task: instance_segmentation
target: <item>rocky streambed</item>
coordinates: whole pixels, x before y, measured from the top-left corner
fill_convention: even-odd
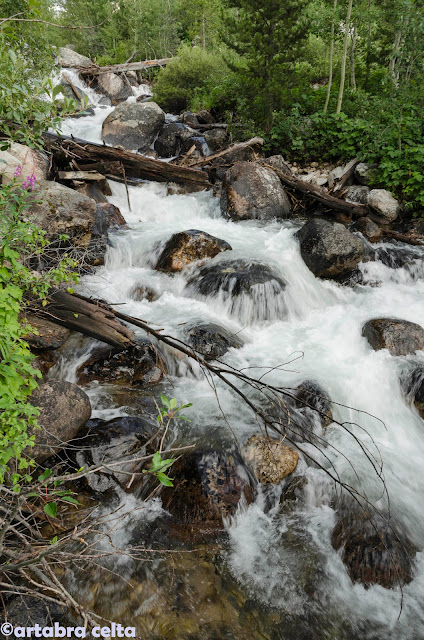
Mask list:
[[[141,182],[128,185],[112,181],[90,193],[54,183],[40,183],[44,204],[64,194],[69,214],[56,208],[55,223],[64,222],[75,251],[86,255],[87,269],[79,290],[192,345],[209,363],[219,361],[291,391],[291,398],[281,410],[259,396],[252,398],[277,419],[292,441],[268,440],[254,414],[219,379],[213,389],[196,363],[149,340],[142,330],[137,331],[137,346],[123,352],[79,334],[47,326],[31,339],[46,373],[43,422],[51,430],[55,417],[60,440],[71,442],[58,454],[52,442],[44,442],[40,462],[53,452],[75,468],[125,457],[121,468],[95,475],[80,488],[96,508],[92,517],[114,518],[113,527],[97,548],[105,555],[99,562],[69,569],[66,582],[74,597],[107,619],[135,627],[141,639],[237,639],[290,640],[310,638],[419,640],[424,637],[423,480],[424,248],[386,239],[380,234],[401,212],[388,194],[365,192],[363,167],[349,193],[360,188],[373,214],[361,224],[310,209],[303,216],[293,215],[293,201],[278,178],[251,149],[232,159],[230,168],[215,168],[215,190],[187,193],[164,184]],[[194,128],[205,115],[186,115],[181,122],[149,103],[121,102],[117,108],[96,106],[90,116],[66,121],[63,132],[96,141],[113,134],[113,144],[166,158],[191,149],[196,161],[229,142],[202,135]],[[149,498],[152,486],[130,481],[132,452],[150,451],[160,393],[194,404],[184,413],[192,422],[176,421],[167,434],[168,447],[195,445],[171,470],[175,485]],[[371,525],[351,496],[341,497],[325,470],[333,469],[381,510]],[[379,478],[355,437],[362,439],[375,461],[383,457],[385,480],[391,499],[391,528]],[[116,551],[136,546],[140,551],[132,558]],[[281,157],[265,161],[290,172]],[[131,124],[136,116],[144,119],[138,127]],[[119,110],[130,115],[119,121]],[[35,214],[48,215],[42,207]],[[52,407],[51,394],[59,401]]]

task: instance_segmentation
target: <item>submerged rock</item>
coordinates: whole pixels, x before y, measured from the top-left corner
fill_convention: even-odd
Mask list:
[[[180,232],[175,234],[168,240],[163,249],[156,265],[157,270],[169,273],[178,272],[193,262],[201,260],[203,261],[213,258],[219,253],[223,251],[231,250],[232,248],[227,242],[202,231],[191,229],[186,231]]]
[[[201,267],[188,281],[188,291],[201,294],[203,296],[220,296],[229,307],[230,313],[234,313],[243,321],[260,321],[277,318],[283,318],[286,312],[286,305],[284,297],[286,282],[267,265],[263,263],[240,260],[221,261]]]
[[[198,323],[186,328],[185,333],[185,339],[191,347],[202,355],[207,360],[214,360],[221,357],[231,348],[239,348],[243,345],[243,341],[237,336],[233,334],[226,329],[214,323]]]
[[[142,103],[130,103],[126,102],[118,105],[113,112],[109,114],[103,123],[102,128],[102,139],[108,144],[130,150],[145,152],[149,149],[155,138],[165,121],[165,114],[155,102]]]
[[[68,382],[51,380],[43,384],[31,394],[31,404],[40,408],[40,414],[38,418],[39,429],[34,429],[29,435],[35,435],[35,446],[27,450],[28,456],[34,458],[37,463],[41,463],[51,456],[62,450],[66,444],[75,437],[81,428],[89,419],[91,415],[91,406],[89,398],[86,393],[75,384]]]
[[[125,101],[129,97],[133,95],[133,93],[130,85],[124,81],[122,77],[114,73],[108,72],[110,73],[105,73],[98,76],[96,89],[105,96],[110,99],[112,105],[117,105],[121,102]]]
[[[397,219],[401,210],[401,207],[399,201],[395,199],[391,193],[384,189],[374,189],[370,191],[368,198],[368,204],[373,211],[379,216],[383,218],[387,223],[391,223]]]
[[[130,291],[129,295],[133,300],[137,301],[141,301],[146,300],[152,302],[158,299],[160,295],[156,290],[149,286],[140,284],[134,286]]]
[[[236,221],[252,219],[267,220],[286,218],[290,215],[290,203],[283,187],[278,177],[273,171],[254,163],[248,162],[237,162],[226,173],[221,193],[221,210],[224,215]]]
[[[72,460],[73,456],[78,467],[87,467],[115,462],[120,459],[120,464],[86,476],[85,481],[91,489],[97,492],[103,492],[118,485],[125,489],[130,489],[131,474],[140,471],[142,462],[128,462],[131,457],[149,455],[146,449],[146,444],[151,438],[153,431],[152,423],[142,418],[129,416],[121,416],[108,421],[97,419],[89,420],[84,429],[78,436],[78,441],[69,453]]]
[[[113,382],[121,384],[134,385],[156,384],[162,379],[165,368],[164,362],[159,352],[150,341],[146,340],[123,351],[107,346],[96,349],[88,359],[77,369],[77,376],[80,384],[85,384],[94,380],[105,382]]]
[[[420,416],[424,419],[424,365],[418,365],[402,379],[402,386],[408,397],[414,404]]]
[[[288,446],[282,441],[274,440],[266,436],[258,435],[254,435],[249,440],[243,452],[244,458],[246,462],[252,469],[257,480],[261,483],[270,483],[274,484],[278,483],[294,471],[298,463],[299,455],[296,450]]]
[[[416,551],[405,530],[386,511],[381,515],[370,507],[365,506],[366,514],[357,503],[352,500],[345,500],[337,507],[336,524],[332,536],[332,543],[334,548],[341,551],[341,557],[353,582],[358,582],[368,586],[376,584],[389,589],[407,584],[413,579],[413,561]]]
[[[348,275],[354,270],[365,255],[363,242],[356,236],[351,233],[340,223],[331,223],[321,219],[311,219],[295,234],[299,240],[301,256],[308,267],[316,277],[335,279],[341,278]]]
[[[395,356],[412,354],[419,350],[424,350],[424,329],[419,325],[409,321],[392,318],[375,318],[370,320],[363,326],[362,333],[374,350],[387,349],[391,354]]]
[[[330,398],[326,392],[316,383],[307,379],[299,385],[295,391],[295,395],[300,407],[303,411],[312,412],[323,428],[328,426],[333,422],[332,407]]]
[[[164,488],[161,494],[163,508],[170,513],[174,521],[180,525],[181,531],[189,535],[197,532],[206,533],[216,533],[223,529],[223,519],[235,514],[241,499],[249,504],[253,499],[253,488],[252,481],[238,453],[234,452],[220,452],[212,450],[205,450],[185,454],[173,465],[169,474],[174,480],[174,487]]]

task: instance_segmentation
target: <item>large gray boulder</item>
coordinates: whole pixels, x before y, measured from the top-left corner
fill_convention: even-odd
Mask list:
[[[69,48],[65,47],[59,47],[59,54],[56,59],[56,63],[61,66],[67,68],[76,68],[80,67],[84,68],[93,66],[93,62],[87,57],[79,54],[73,50]]]
[[[102,136],[105,143],[129,150],[144,152],[148,150],[165,121],[165,114],[159,106],[153,102],[147,103],[122,103],[104,120],[102,128]]]
[[[374,318],[365,323],[362,330],[362,336],[366,337],[371,347],[375,350],[387,349],[391,354],[396,356],[412,354],[419,350],[424,350],[424,329],[418,324],[404,320],[389,318]]]
[[[226,173],[221,193],[221,210],[224,215],[236,221],[252,219],[267,220],[286,218],[290,215],[290,203],[280,180],[274,172],[257,164],[242,161],[235,164]]]
[[[169,273],[180,272],[187,266],[197,261],[203,262],[214,257],[224,251],[231,250],[232,247],[227,242],[202,231],[190,229],[173,235],[167,242],[163,248],[159,257],[156,267],[157,270]]]
[[[387,223],[391,223],[397,219],[401,209],[400,203],[393,196],[390,192],[384,189],[374,189],[370,191],[368,198],[368,204],[375,214],[383,218]]]
[[[28,456],[35,459],[37,463],[41,463],[64,448],[67,443],[75,437],[80,429],[89,419],[91,415],[91,406],[89,398],[85,392],[76,385],[65,381],[52,380],[42,384],[31,396],[31,403],[36,407],[40,408],[40,414],[38,418],[39,429],[34,429],[30,435],[35,435],[35,446],[28,450]]]
[[[46,231],[49,237],[56,239],[61,234],[68,234],[71,243],[79,247],[87,247],[90,241],[92,229],[96,213],[96,202],[76,191],[56,182],[42,180],[36,186],[33,193],[37,202],[30,208],[29,213],[32,222]]]
[[[302,258],[310,270],[317,276],[322,278],[337,279],[350,274],[364,257],[364,246],[361,240],[349,231],[340,223],[333,223],[320,219],[311,219],[295,234],[299,240]]]
[[[130,85],[123,80],[121,76],[120,76],[111,72],[99,75],[96,90],[101,93],[111,100],[111,105],[116,105],[123,101],[127,100],[127,98],[133,95],[133,93]]]
[[[28,176],[34,175],[37,181],[46,180],[48,176],[49,168],[49,161],[47,155],[41,151],[32,149],[24,145],[14,142],[12,142],[8,150],[0,151],[0,170],[1,184],[6,185],[16,179],[18,184],[24,183]],[[20,174],[15,176],[15,171]]]

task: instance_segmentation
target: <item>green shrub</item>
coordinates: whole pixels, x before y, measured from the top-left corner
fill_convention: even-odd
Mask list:
[[[199,96],[199,92],[207,87],[215,86],[225,74],[225,63],[220,55],[208,52],[198,47],[191,47],[187,45],[182,45],[178,52],[177,58],[168,64],[158,75],[154,91],[154,100],[167,112],[179,113],[190,108],[192,100],[195,94]]]

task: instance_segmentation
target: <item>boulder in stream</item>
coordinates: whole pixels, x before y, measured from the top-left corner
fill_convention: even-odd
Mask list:
[[[398,217],[401,210],[401,206],[398,200],[388,191],[384,189],[374,189],[370,191],[368,198],[368,204],[375,214],[382,218],[387,223],[394,222]]]
[[[412,354],[420,350],[424,350],[424,329],[418,324],[404,320],[392,318],[374,318],[365,323],[362,330],[362,336],[366,337],[373,350],[387,349],[391,354],[395,356]]]
[[[300,384],[295,391],[296,403],[303,412],[312,412],[314,416],[321,423],[322,429],[328,426],[333,422],[332,407],[330,398],[326,392],[315,382],[308,380],[306,380]]]
[[[219,253],[223,251],[231,250],[232,248],[227,242],[202,231],[191,229],[174,234],[166,243],[159,257],[156,267],[157,270],[169,273],[180,272],[185,267],[196,261],[205,261],[214,257]]]
[[[184,336],[186,341],[192,348],[203,356],[205,360],[215,360],[222,357],[230,348],[239,348],[243,345],[243,341],[236,335],[219,325],[214,323],[201,322],[199,323],[194,323],[185,329]]]
[[[92,352],[90,356],[77,370],[78,383],[83,384],[96,380],[104,383],[117,383],[127,385],[138,385],[155,384],[160,382],[166,369],[164,361],[159,352],[149,340],[143,340],[136,345],[122,351],[108,346],[100,347]]]
[[[229,137],[228,132],[224,129],[216,128],[218,129],[212,129],[204,132],[204,138],[208,146],[212,152],[216,152],[223,148],[227,145],[229,141]]]
[[[299,240],[301,256],[308,267],[316,277],[338,279],[347,276],[354,271],[365,255],[363,242],[356,236],[350,232],[341,223],[331,223],[322,219],[311,219],[295,234]]]
[[[249,504],[253,499],[253,482],[238,452],[223,452],[212,450],[190,452],[183,455],[172,467],[169,474],[174,480],[174,487],[164,488],[161,494],[163,508],[170,513],[182,536],[191,538],[198,533],[217,533],[223,529],[223,518],[234,515],[239,504],[242,499]]]
[[[129,295],[132,299],[136,301],[140,301],[147,300],[148,302],[152,302],[156,300],[160,297],[160,293],[153,288],[147,285],[141,284],[137,284],[130,290]]]
[[[221,194],[221,210],[224,215],[236,221],[253,219],[268,220],[287,218],[290,214],[291,207],[286,193],[278,177],[273,171],[255,163],[247,162],[237,162],[226,172]]]
[[[64,234],[69,235],[69,242],[78,247],[87,247],[89,244],[96,212],[96,205],[95,201],[57,182],[43,180],[37,183],[33,193],[36,200],[28,212],[30,220],[47,232],[47,237],[57,240],[59,235]]]
[[[179,155],[181,144],[181,140],[180,135],[185,127],[182,123],[172,122],[174,123],[165,124],[161,130],[154,144],[154,148],[155,150],[161,158],[170,158]]]
[[[75,384],[69,382],[57,380],[50,380],[42,384],[31,394],[31,404],[40,408],[40,414],[38,418],[39,429],[34,429],[30,435],[35,435],[35,446],[28,450],[28,456],[34,458],[37,463],[41,463],[64,448],[68,442],[74,438],[82,427],[89,419],[91,415],[91,406],[89,398],[86,393]]]
[[[124,80],[121,76],[111,72],[108,73],[100,74],[97,80],[96,90],[105,96],[110,99],[112,105],[117,105],[125,100],[133,94],[130,84],[124,81]]]
[[[362,234],[368,241],[372,243],[378,242],[383,238],[383,233],[380,227],[372,220],[368,216],[364,216],[357,219],[354,228],[362,233]]]
[[[249,440],[243,452],[244,461],[251,467],[255,476],[259,482],[265,484],[269,483],[276,484],[280,482],[295,470],[298,462],[299,456],[297,451],[280,440],[275,440],[263,435],[254,435]]]
[[[150,147],[165,121],[165,114],[159,106],[155,102],[141,103],[130,103],[126,102],[118,105],[113,112],[109,114],[103,123],[102,128],[102,139],[108,144],[132,151],[146,152]]]
[[[353,582],[361,583],[367,586],[377,584],[388,589],[408,584],[413,578],[413,561],[416,550],[404,529],[395,519],[386,512],[378,513],[371,507],[364,506],[365,511],[353,500],[343,499],[337,507],[336,524],[332,534],[332,543],[334,548],[341,551],[341,557]]]
[[[56,63],[60,66],[67,68],[87,68],[93,66],[93,62],[87,57],[77,53],[73,49],[66,47],[59,47],[58,57],[56,59]]]

